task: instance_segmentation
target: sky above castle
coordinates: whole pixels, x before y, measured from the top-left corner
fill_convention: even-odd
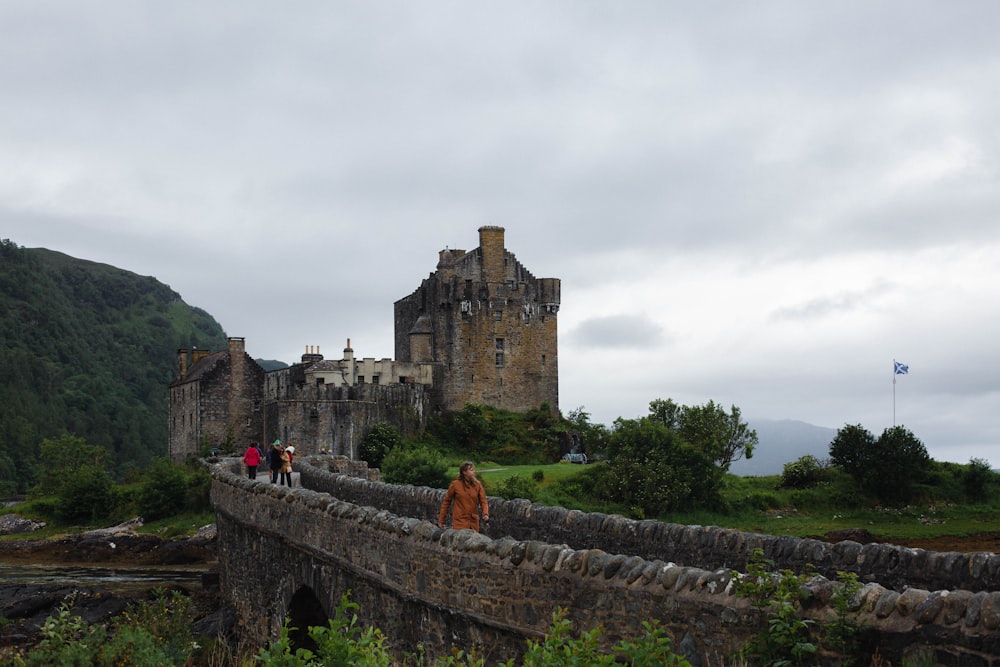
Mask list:
[[[357,357],[393,357],[393,302],[411,293],[434,268],[441,248],[475,248],[479,225],[505,226],[507,247],[537,277],[561,277],[560,402],[564,413],[581,406],[599,423],[645,415],[650,399],[737,404],[749,419],[793,419],[834,428],[858,422],[877,435],[895,422],[912,430],[938,461],[983,458],[1000,467],[1000,78],[1000,5],[992,0],[848,2],[316,2],[88,2],[13,0],[0,5],[0,237],[156,277],[217,318],[229,335],[244,337],[251,356],[293,362],[311,345],[338,359],[349,337]],[[909,374],[893,375],[893,359],[909,365]]]

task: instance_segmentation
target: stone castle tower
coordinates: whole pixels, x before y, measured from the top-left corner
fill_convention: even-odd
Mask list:
[[[521,413],[547,403],[553,411],[558,410],[558,370],[557,315],[560,303],[560,279],[534,277],[504,246],[504,227],[486,226],[479,228],[480,247],[470,251],[446,249],[440,252],[437,268],[412,294],[394,303],[396,361],[435,364],[434,385],[437,402],[445,410],[459,410],[467,403],[481,403]]]

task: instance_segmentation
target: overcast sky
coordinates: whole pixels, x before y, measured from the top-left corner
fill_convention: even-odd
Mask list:
[[[560,406],[564,413],[581,406],[599,423],[645,415],[655,397],[692,405],[715,399],[752,419],[795,419],[830,428],[859,422],[877,436],[894,422],[910,429],[938,460],[1000,459],[1000,2],[984,1],[712,2],[340,2],[99,2],[8,0],[0,4],[0,237],[153,276],[214,316],[230,336],[244,337],[251,356],[295,362],[309,344],[338,359],[349,337],[357,357],[393,357],[393,305],[435,269],[439,249],[477,247],[480,225],[503,225],[509,250],[537,277],[561,277]],[[893,359],[911,367],[893,385]]]

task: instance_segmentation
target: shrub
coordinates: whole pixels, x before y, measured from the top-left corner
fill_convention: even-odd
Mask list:
[[[379,423],[374,425],[362,441],[359,448],[359,456],[373,468],[380,468],[385,457],[390,451],[398,447],[402,442],[402,438],[397,429],[388,424]]]
[[[503,498],[510,499],[520,498],[529,500],[533,502],[537,501],[538,491],[537,485],[534,481],[524,478],[519,475],[514,475],[495,484],[495,493]]]
[[[439,453],[423,445],[418,445],[411,447],[402,447],[394,449],[388,453],[383,461],[381,472],[383,481],[394,484],[411,484],[417,486],[428,486],[434,488],[445,488],[449,485],[451,480],[447,473],[447,463]]]
[[[814,487],[826,478],[826,469],[813,455],[805,455],[795,461],[784,464],[779,487],[801,489]]]
[[[56,494],[56,514],[59,519],[68,522],[80,521],[85,522],[104,519],[112,515],[117,506],[114,484],[105,469],[94,465],[83,465],[63,481]]]
[[[962,482],[964,491],[967,499],[971,502],[982,502],[987,500],[989,496],[989,485],[996,479],[996,474],[992,472],[989,462],[983,459],[972,458],[963,473]]]
[[[145,480],[137,493],[136,504],[137,511],[148,522],[182,513],[186,508],[186,498],[188,487],[187,478],[182,467],[165,458],[158,458],[145,473]]]

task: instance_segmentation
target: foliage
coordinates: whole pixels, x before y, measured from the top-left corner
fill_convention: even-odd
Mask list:
[[[174,515],[186,509],[187,478],[182,467],[165,458],[158,458],[146,471],[136,500],[137,510],[145,520],[156,520]]]
[[[721,472],[714,464],[710,455],[680,439],[668,426],[656,419],[645,417],[635,420],[616,419],[608,445],[608,460],[606,477],[596,489],[607,499],[627,505],[639,516],[650,517],[661,516],[672,511],[691,509],[697,506],[708,507],[718,506],[720,499]]]
[[[731,463],[744,458],[752,458],[754,449],[758,444],[758,435],[742,419],[741,410],[734,404],[727,413],[722,406],[711,401],[701,406],[680,406],[670,399],[654,399],[649,406],[649,417],[662,423],[682,439],[711,457],[723,472],[728,471]]]
[[[91,464],[85,464],[78,468],[72,476],[62,483],[56,494],[56,516],[66,522],[87,522],[110,517],[117,508],[115,486],[105,469]]]
[[[971,502],[982,502],[987,500],[989,496],[989,486],[997,482],[997,474],[993,472],[988,461],[972,457],[962,477],[963,488],[966,498]]]
[[[514,475],[488,487],[489,493],[508,499],[522,498],[534,502],[538,500],[538,486],[536,482],[518,475]]]
[[[742,657],[752,659],[754,663],[776,667],[815,664],[815,656],[821,644],[834,652],[843,660],[852,661],[857,651],[857,640],[861,629],[853,619],[851,600],[861,588],[856,574],[841,572],[831,597],[833,616],[819,623],[803,617],[802,602],[809,597],[804,585],[810,578],[809,573],[797,574],[787,569],[771,572],[774,563],[765,558],[762,549],[755,549],[751,554],[745,573],[733,579],[733,588],[736,595],[745,598],[764,616],[766,623],[759,634],[750,640],[739,653]]]
[[[866,430],[859,425],[849,425],[840,429],[830,445],[831,461],[853,477],[861,491],[888,505],[899,506],[915,500],[917,486],[931,472],[932,462],[923,444],[909,431],[901,426],[886,428],[877,440]]]
[[[39,441],[70,434],[103,449],[108,455],[106,463],[113,478],[127,465],[143,467],[164,451],[167,435],[168,384],[175,378],[177,348],[224,349],[227,340],[221,327],[206,312],[187,306],[176,292],[154,279],[48,250],[22,248],[7,239],[0,241],[0,381],[0,486],[7,491],[26,492],[51,463],[39,451]]]
[[[279,638],[257,654],[255,661],[267,667],[290,667],[295,666],[314,667],[382,667],[392,664],[392,658],[382,632],[376,628],[363,628],[357,624],[357,604],[349,601],[349,591],[341,599],[327,626],[313,626],[308,629],[308,635],[316,643],[316,651],[297,647],[293,652],[289,631],[296,629],[288,626],[289,618],[282,626]]]
[[[600,649],[600,639],[604,629],[597,627],[574,636],[571,623],[566,616],[566,609],[557,609],[552,616],[552,622],[543,640],[528,640],[527,649],[520,664],[524,667],[591,667],[610,666],[620,663],[618,656],[627,664],[637,667],[690,667],[689,661],[671,651],[671,640],[657,622],[643,621],[644,635],[633,640],[627,639],[620,640],[608,654]],[[500,667],[515,667],[516,662],[512,659],[504,663]]]
[[[72,613],[73,598],[60,605],[55,615],[47,618],[41,629],[42,640],[25,656],[14,656],[13,665],[20,667],[117,667],[121,665],[184,665],[193,647],[189,626],[190,601],[178,592],[168,596],[160,589],[152,602],[133,605],[117,619],[110,635],[101,625],[88,625],[82,617]]]
[[[772,666],[813,664],[806,659],[816,653],[818,646],[810,640],[810,627],[814,621],[801,618],[799,611],[803,594],[801,576],[786,569],[774,574],[768,570],[773,563],[764,559],[762,550],[757,549],[754,553],[745,575],[734,579],[733,584],[736,595],[749,599],[753,607],[763,613],[767,621],[761,632],[742,649],[741,656]]]
[[[374,425],[361,442],[359,448],[359,457],[366,462],[373,468],[380,468],[385,457],[391,450],[400,446],[402,442],[402,437],[396,428],[386,423],[379,423]]]
[[[425,445],[411,445],[393,449],[386,456],[382,463],[381,475],[384,482],[396,484],[411,484],[417,486],[428,486],[434,488],[445,488],[449,485],[451,480],[447,473],[447,464],[441,454]]]
[[[109,457],[105,448],[89,444],[82,438],[66,434],[43,440],[40,445],[41,460],[45,464],[40,467],[37,486],[31,491],[35,495],[56,495],[64,484],[76,476],[81,467],[88,466],[106,469]]]
[[[801,489],[814,487],[826,479],[826,469],[813,455],[805,455],[793,462],[786,463],[783,467],[780,484],[784,488],[790,488]]]
[[[859,424],[854,425],[846,425],[839,430],[830,444],[829,451],[831,462],[859,481],[863,478],[875,445],[875,440],[873,435]]]
[[[589,459],[594,460],[606,451],[610,431],[604,424],[595,424],[591,422],[591,415],[581,406],[570,411],[567,415],[567,420],[571,425],[573,430],[580,436],[583,452],[587,454]]]
[[[570,424],[552,412],[548,405],[544,404],[523,414],[478,404],[468,404],[459,411],[446,413],[429,418],[424,436],[432,446],[460,458],[495,461],[505,465],[550,463],[559,460],[561,443],[570,429]]]

